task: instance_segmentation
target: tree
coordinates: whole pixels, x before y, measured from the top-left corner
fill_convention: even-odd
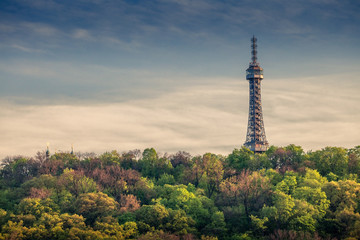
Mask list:
[[[140,200],[142,204],[150,204],[152,199],[156,196],[156,193],[154,189],[154,183],[150,180],[146,178],[141,178],[140,180],[136,182],[129,192],[130,193],[134,194]]]
[[[103,217],[97,220],[94,224],[94,225],[93,229],[102,233],[105,233],[107,239],[125,239],[132,238],[136,236],[138,232],[136,223],[132,222],[125,223],[124,225],[120,225],[115,219],[109,216],[110,217]]]
[[[249,168],[250,163],[251,159],[254,154],[252,151],[247,148],[243,146],[239,149],[234,149],[232,153],[228,155],[227,159],[226,157],[226,162],[230,167],[234,168],[239,171]]]
[[[78,169],[80,166],[80,160],[76,155],[71,153],[62,152],[60,153],[56,153],[50,157],[50,160],[53,161],[61,161],[63,164],[64,170],[65,168]]]
[[[205,232],[210,235],[217,236],[224,236],[224,235],[226,232],[227,231],[226,226],[224,215],[224,213],[220,211],[216,211],[211,217],[210,223],[204,228],[204,232]]]
[[[346,149],[338,147],[327,147],[323,149],[313,152],[309,154],[309,160],[315,163],[315,167],[319,172],[323,177],[331,172],[332,172],[339,176],[342,176],[347,173],[348,163],[348,157]]]
[[[89,174],[92,178],[96,180],[96,182],[100,184],[104,190],[103,191],[111,195],[118,201],[120,201],[121,197],[124,193],[128,192],[128,188],[130,184],[133,185],[140,180],[140,175],[137,171],[133,170],[127,170],[123,169],[118,165],[110,165],[112,166],[107,166],[103,169],[96,169]]]
[[[62,173],[64,169],[64,163],[62,160],[54,158],[52,158],[45,160],[42,164],[42,166],[40,170],[40,173],[45,174],[58,175],[62,174]]]
[[[286,166],[287,165],[293,169],[296,170],[301,166],[305,159],[305,155],[304,151],[301,146],[297,146],[293,144],[291,144],[285,147],[285,148],[287,156]]]
[[[266,206],[266,205],[262,208],[261,213],[262,216],[269,219],[271,224],[275,225],[270,227],[273,229],[276,228],[287,228],[290,219],[293,215],[294,214],[293,210],[295,206],[295,201],[292,197],[292,196],[278,190],[277,190],[273,192],[273,197],[272,202],[273,200],[273,206]]]
[[[204,169],[205,176],[206,190],[206,194],[208,198],[212,198],[211,197],[215,191],[218,191],[220,183],[221,183],[223,176],[224,171],[223,168],[223,164],[221,160],[217,155],[209,153],[207,153],[203,155],[203,161],[202,161]]]
[[[245,215],[249,223],[250,219],[251,212],[255,212],[261,209],[263,205],[267,200],[271,192],[269,178],[262,176],[257,172],[250,173],[249,171],[243,170],[239,175],[231,177],[226,179],[221,183],[220,188],[223,194],[228,198],[232,200],[232,205],[236,204],[240,202],[244,205]]]
[[[7,215],[7,211],[4,211],[6,210],[0,208],[0,226],[1,226],[8,220],[7,217],[8,213]]]
[[[121,157],[119,153],[115,150],[112,151],[103,153],[103,154],[99,157],[104,166],[116,165],[120,165],[121,161]]]
[[[292,195],[295,190],[295,189],[297,186],[297,180],[295,176],[285,176],[284,179],[275,186],[275,189],[283,192],[287,194]]]
[[[81,215],[85,217],[88,224],[93,224],[97,218],[109,216],[116,212],[118,208],[118,203],[114,199],[103,193],[100,192],[96,193],[89,193],[81,194],[75,203],[76,208],[75,209],[76,213]]]
[[[128,195],[123,195],[121,196],[120,205],[120,212],[129,212],[127,211],[133,212],[140,208],[140,201],[134,195],[130,194]]]
[[[180,182],[184,184],[188,184],[190,182],[186,174],[189,174],[191,177],[190,170],[192,163],[191,156],[188,152],[180,151],[175,154],[170,156],[170,161],[173,167],[172,174],[173,175],[176,182]]]
[[[155,205],[143,205],[136,213],[136,220],[144,223],[157,229],[159,229],[163,228],[164,220],[166,218],[170,215],[168,211],[163,205],[157,204]]]
[[[344,209],[336,214],[336,218],[340,224],[341,224],[343,229],[342,234],[342,236],[346,236],[350,238],[359,239],[360,235],[360,214],[357,212],[355,212],[351,209]]]
[[[50,197],[51,193],[51,190],[44,188],[31,188],[30,191],[30,196],[28,197],[33,198],[45,199],[49,197]]]
[[[93,192],[97,191],[97,187],[96,183],[93,179],[86,177],[83,173],[83,172],[71,170],[69,169],[65,169],[63,174],[59,177],[58,184],[62,185],[63,186],[72,194],[76,197],[77,197],[81,194],[86,193]]]
[[[321,219],[320,215],[317,209],[311,204],[304,200],[293,199],[295,204],[293,210],[292,215],[290,218],[289,225],[289,229],[297,230],[298,231],[315,232],[316,228],[317,220]]]
[[[174,235],[176,234],[167,233],[162,230],[158,230],[160,231],[150,231],[146,232],[146,234],[142,235],[137,239],[139,240],[180,240],[180,236]]]
[[[0,172],[0,177],[2,178],[2,182],[7,186],[12,187],[19,187],[23,183],[33,177],[37,176],[40,167],[40,163],[32,159],[27,158],[19,156],[16,157],[4,159],[1,165]]]
[[[139,169],[138,162],[139,156],[141,156],[141,151],[138,149],[122,153],[121,167],[125,169],[133,169],[137,170]]]
[[[45,213],[49,213],[54,212],[53,207],[56,207],[50,199],[40,200],[42,199],[34,198],[24,198],[19,204],[17,210],[17,212],[22,214],[25,215],[32,215],[38,218],[42,216]]]
[[[173,175],[167,174],[165,173],[161,175],[157,182],[158,185],[162,186],[166,184],[170,184],[171,185],[175,184],[175,179]]]
[[[196,228],[201,232],[206,233],[209,231],[207,225],[216,226],[220,229],[222,225],[221,218],[220,216],[213,216],[217,214],[218,210],[215,205],[213,200],[210,199],[203,195],[203,192],[197,191],[195,190],[193,184],[186,185],[174,185],[176,186],[169,185],[165,185],[162,187],[157,187],[158,199],[153,200],[165,206],[167,209],[180,210],[184,210],[186,214],[194,220]]]
[[[165,156],[159,158],[157,153],[154,148],[148,148],[144,150],[142,159],[139,161],[140,169],[141,167],[141,172],[143,176],[157,179],[164,173],[170,173],[172,169],[173,168],[169,159]]]
[[[321,240],[321,239],[317,233],[312,234],[307,232],[290,230],[283,230],[279,229],[275,231],[273,232],[275,233],[270,234],[270,240],[286,239],[291,240]]]
[[[190,179],[190,180],[197,188],[203,176],[205,171],[204,166],[203,159],[201,156],[197,156],[192,159],[192,166],[190,170],[189,168],[186,174],[186,177]]]
[[[348,162],[348,167],[349,173],[358,174],[359,176],[360,172],[360,145],[358,146],[357,146],[348,150],[349,161]]]
[[[168,208],[171,208],[176,210],[181,209],[186,209],[186,207],[189,203],[192,200],[197,198],[195,194],[193,192],[189,191],[187,186],[183,185],[174,185],[176,186],[169,185],[165,185],[162,187],[158,187],[157,190],[157,196],[160,200],[161,204]]]
[[[304,177],[300,179],[299,187],[300,186],[307,186],[313,188],[320,188],[327,182],[327,178],[326,177],[322,177],[318,171],[312,169],[306,168],[306,172]]]
[[[184,210],[176,210],[168,209],[169,215],[164,220],[163,229],[170,232],[174,233],[178,235],[183,236],[187,234],[192,233],[196,231],[194,227],[195,223],[195,222],[191,217],[187,216]]]
[[[198,156],[192,159],[193,163],[191,169],[189,169],[186,175],[195,186],[196,188],[201,182],[205,189],[207,197],[211,197],[214,192],[218,191],[219,185],[223,177],[224,172],[222,159],[218,156],[211,153],[207,153],[202,156]]]
[[[274,169],[278,169],[282,168],[285,164],[286,160],[286,151],[284,148],[280,148],[273,146],[271,146],[266,152],[269,159],[272,164],[272,166]]]
[[[191,162],[190,163],[191,157],[191,156],[188,152],[182,151],[180,151],[170,157],[170,159],[171,163],[174,168],[178,167],[180,165],[184,165],[186,167],[190,166]]]
[[[324,184],[322,189],[326,194],[327,197],[330,201],[329,209],[333,212],[339,212],[345,210],[343,209],[348,209],[359,212],[360,208],[359,203],[360,205],[360,183],[350,180],[341,180],[337,182],[332,181]]]
[[[271,162],[274,169],[279,169],[283,172],[287,170],[296,170],[302,165],[305,160],[305,154],[301,146],[297,146],[293,144],[289,144],[291,145],[284,147],[277,148],[279,147],[272,146],[267,150],[266,154]]]

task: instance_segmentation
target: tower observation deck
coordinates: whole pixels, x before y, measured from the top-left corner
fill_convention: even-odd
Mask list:
[[[263,152],[267,150],[269,145],[266,139],[264,124],[263,119],[261,99],[261,82],[263,78],[263,70],[257,61],[257,46],[256,44],[257,40],[254,36],[251,40],[252,56],[252,60],[249,65],[249,67],[246,71],[246,78],[249,82],[249,109],[248,124],[246,140],[244,146],[248,148],[255,153],[259,153]]]

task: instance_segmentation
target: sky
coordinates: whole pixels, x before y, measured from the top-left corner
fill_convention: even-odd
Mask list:
[[[154,147],[159,153],[187,151],[194,155],[209,152],[226,155],[245,142],[248,110],[248,83],[244,74],[250,62],[250,39],[254,34],[258,39],[258,61],[264,69],[264,79],[262,83],[262,99],[265,130],[270,145],[283,146],[294,144],[302,146],[305,151],[317,150],[327,146],[335,146],[349,148],[360,145],[360,2],[356,0],[270,0],[266,1],[254,0],[156,0],[150,1],[76,0],[1,0],[0,8],[0,158],[16,155],[34,156],[37,151],[43,151],[49,142],[51,152],[69,151],[73,144],[75,151],[100,153],[113,150],[124,151]]]

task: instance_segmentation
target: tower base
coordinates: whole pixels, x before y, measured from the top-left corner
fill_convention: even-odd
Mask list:
[[[265,143],[264,143],[247,142],[243,145],[248,148],[255,153],[261,153],[267,151],[269,147],[267,142]]]

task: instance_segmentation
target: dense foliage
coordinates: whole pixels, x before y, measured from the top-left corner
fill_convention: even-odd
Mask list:
[[[268,151],[262,154],[255,154],[243,147],[235,150],[227,156],[223,156],[210,153],[194,157],[184,151],[171,155],[165,154],[159,155],[154,148],[145,149],[142,153],[138,150],[121,153],[114,151],[100,155],[79,153],[57,153],[47,157],[45,153],[38,153],[34,158],[20,157],[9,157],[3,160],[0,170],[0,239],[170,239],[205,240],[226,239],[230,240],[271,239],[360,239],[360,146],[349,149],[334,147],[327,147],[321,150],[305,153],[300,146],[291,145],[284,147],[270,147]]]

